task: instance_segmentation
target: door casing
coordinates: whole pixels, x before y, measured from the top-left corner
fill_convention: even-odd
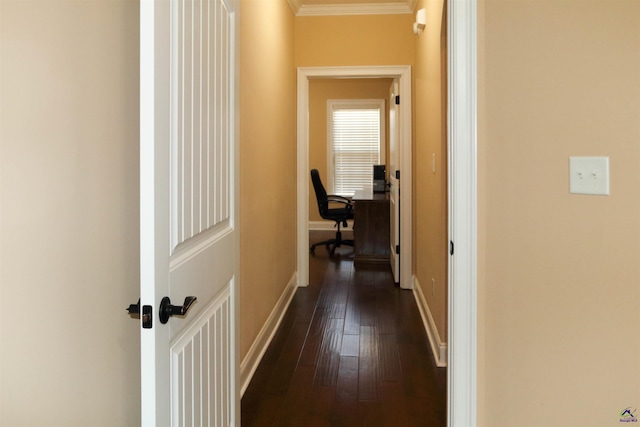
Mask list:
[[[385,78],[398,79],[401,104],[399,125],[400,141],[400,159],[399,163],[401,172],[400,187],[403,206],[411,206],[412,187],[411,178],[412,159],[411,92],[411,66],[398,66],[327,67],[298,67],[297,132],[297,267],[298,286],[309,286],[309,262],[308,258],[309,236],[309,121],[308,111],[309,103],[309,80],[323,78]],[[411,209],[401,209],[400,254],[400,288],[412,289],[412,226]],[[408,179],[402,179],[403,174]]]
[[[449,255],[448,294],[448,426],[475,427],[477,423],[476,413],[477,403],[477,173],[477,0],[449,0],[447,4],[448,22],[448,132],[449,194],[449,238],[454,244],[454,255]]]

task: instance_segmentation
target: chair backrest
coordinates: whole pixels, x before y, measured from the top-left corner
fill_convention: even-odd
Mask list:
[[[321,217],[325,217],[328,212],[328,200],[327,193],[321,181],[319,173],[317,169],[311,169],[311,177],[316,196],[317,201],[319,210]]]

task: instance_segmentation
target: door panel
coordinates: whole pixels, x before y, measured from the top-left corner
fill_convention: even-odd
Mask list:
[[[142,423],[143,427],[192,425],[211,426],[234,425],[239,411],[235,349],[237,327],[236,290],[237,264],[236,196],[237,192],[235,90],[235,15],[232,2],[223,0],[142,0],[141,5],[141,305],[153,306],[153,328],[142,328]],[[160,300],[168,295],[173,306],[181,306],[186,296],[192,295],[198,298],[185,316],[172,316],[166,324],[161,324],[157,314]]]
[[[226,290],[220,295],[192,322],[179,339],[175,341],[171,347],[172,387],[172,426],[197,425],[230,426],[230,400],[234,394],[231,389],[232,373],[228,368],[231,358],[232,334],[228,327],[233,321],[231,314],[232,307],[230,291]],[[226,288],[231,289],[233,284],[229,283]]]
[[[400,279],[400,254],[396,253],[396,249],[400,244],[400,183],[396,176],[396,171],[399,170],[399,131],[398,120],[399,106],[396,102],[396,97],[399,93],[398,83],[396,78],[390,90],[389,127],[389,170],[390,192],[390,263],[395,283],[399,283]]]

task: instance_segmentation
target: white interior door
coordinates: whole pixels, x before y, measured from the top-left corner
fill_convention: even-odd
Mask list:
[[[399,160],[399,130],[398,121],[399,105],[396,101],[396,97],[399,96],[399,91],[397,79],[395,79],[390,89],[389,128],[389,165],[390,195],[390,251],[391,257],[390,262],[395,283],[399,283],[400,279],[400,254],[398,249],[400,248],[400,186],[399,180],[396,176],[396,171],[400,171]]]
[[[239,405],[238,370],[235,351],[237,339],[237,283],[238,261],[237,204],[236,26],[235,3],[231,0],[141,0],[141,99],[141,311],[151,313],[141,316],[142,426],[227,426],[239,424]],[[184,315],[171,316],[164,324],[160,314],[162,297],[169,297],[177,312],[187,296],[195,296],[197,300]]]

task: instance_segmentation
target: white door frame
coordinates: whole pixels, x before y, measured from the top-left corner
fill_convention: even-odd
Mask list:
[[[309,286],[309,261],[308,257],[309,239],[309,120],[308,110],[309,106],[309,80],[323,78],[385,78],[398,79],[401,104],[399,125],[400,141],[399,145],[400,155],[399,165],[401,172],[400,186],[401,194],[401,204],[409,208],[401,209],[400,254],[400,287],[408,289],[412,289],[412,209],[412,186],[411,179],[412,155],[411,70],[411,66],[364,66],[360,67],[298,67],[297,106],[297,270],[298,286]]]
[[[477,422],[476,415],[477,391],[477,192],[477,0],[448,0],[448,109],[449,211],[449,236],[454,245],[454,255],[449,257],[448,306],[448,425],[458,427],[475,427]]]

